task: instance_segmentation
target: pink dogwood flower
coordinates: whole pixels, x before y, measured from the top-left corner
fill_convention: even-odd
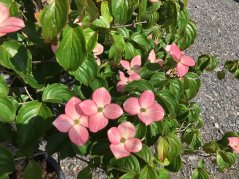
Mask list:
[[[101,63],[101,62],[98,56],[102,54],[104,50],[104,47],[99,43],[97,43],[95,48],[93,50],[94,57],[96,58],[96,62],[100,67]]]
[[[157,45],[158,45],[159,41],[159,39],[157,37],[154,41],[154,44]],[[151,33],[149,36],[148,34],[148,39],[153,39],[153,37]]]
[[[111,150],[116,159],[117,159],[129,156],[131,154],[129,153],[134,153],[139,152],[142,148],[142,143],[140,139],[136,138],[135,139],[136,131],[136,130],[133,124],[127,121],[122,123],[117,127],[113,127],[108,130],[108,138],[111,144],[110,147]]]
[[[181,77],[185,76],[189,69],[189,66],[195,66],[195,61],[190,57],[183,54],[185,53],[181,52],[181,51],[176,44],[171,44],[173,45],[167,45],[165,49],[172,57],[177,63],[177,68],[176,66],[177,70],[178,76]]]
[[[229,146],[231,146],[238,154],[239,152],[239,137],[228,137],[229,142]]]
[[[155,97],[153,92],[149,90],[147,90],[142,93],[139,99],[134,97],[129,98],[124,102],[123,106],[125,111],[129,114],[133,116],[133,115],[137,115],[139,119],[140,120],[144,123],[145,123],[146,126],[151,124],[156,121],[160,121],[164,116],[164,110],[161,105],[156,102],[155,101]]]
[[[131,61],[131,62],[125,60],[121,60],[120,63],[127,71],[128,74],[131,75],[135,73],[139,73],[141,64],[141,56],[138,55],[134,57]]]
[[[141,79],[140,75],[139,75],[136,73],[133,74],[128,77],[125,76],[123,72],[119,71],[120,80],[117,84],[117,91],[122,92],[123,92],[126,85],[131,82],[134,81]]]
[[[156,55],[154,50],[151,50],[148,57],[148,61],[151,63],[158,63],[162,68],[164,63],[165,62],[161,59],[157,59],[156,56]]]
[[[149,0],[149,2],[154,3],[158,2],[158,0]]]
[[[82,102],[81,101],[80,99],[76,97],[72,97],[67,103],[65,107],[65,114],[63,114],[59,115],[53,123],[54,126],[61,132],[68,133],[70,140],[77,145],[81,146],[85,144],[88,140],[89,138],[89,134],[87,129],[88,125],[88,119],[81,111],[78,105]]]
[[[119,118],[123,113],[123,111],[121,107],[117,104],[111,103],[111,96],[109,92],[103,87],[102,87],[93,92],[92,99],[93,100],[85,100],[79,104],[80,108],[84,114],[88,116],[89,128],[90,132],[97,132],[107,126],[109,119],[113,120]]]
[[[2,37],[8,33],[15,32],[25,27],[25,25],[22,19],[15,17],[10,17],[10,15],[9,8],[2,3],[0,3],[0,37]]]

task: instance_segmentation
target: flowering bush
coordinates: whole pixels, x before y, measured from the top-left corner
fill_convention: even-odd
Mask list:
[[[182,166],[182,157],[192,154],[207,153],[207,157],[212,158],[220,171],[225,171],[235,164],[239,145],[239,134],[234,132],[228,132],[219,140],[213,140],[203,144],[200,129],[203,125],[203,120],[200,116],[200,107],[193,100],[200,88],[200,76],[205,70],[212,71],[217,65],[217,60],[212,55],[202,55],[196,61],[182,52],[194,42],[197,32],[195,24],[190,18],[186,5],[186,1],[176,0],[72,0],[28,1],[0,0],[0,61],[2,74],[0,80],[0,142],[11,141],[17,151],[14,155],[6,148],[0,146],[0,177],[6,177],[15,170],[14,157],[26,157],[30,162],[26,168],[31,168],[33,175],[39,175],[37,163],[31,161],[42,140],[47,141],[46,152],[50,155],[57,153],[61,159],[78,155],[89,157],[88,166],[79,173],[78,177],[91,177],[93,169],[99,167],[105,171],[109,178],[165,178],[169,178],[169,172],[178,172]],[[192,179],[210,178],[204,163],[201,159],[198,165],[192,174]]]

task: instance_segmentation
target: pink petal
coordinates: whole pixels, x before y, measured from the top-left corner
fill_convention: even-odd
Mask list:
[[[25,25],[22,19],[14,17],[10,17],[8,18],[3,22],[0,24],[0,32],[3,33],[9,33],[17,31],[23,28],[24,26],[25,28]]]
[[[97,43],[95,48],[93,50],[94,55],[99,55],[103,53],[104,49],[104,47],[99,43]]]
[[[101,61],[98,57],[94,57],[96,58],[96,62],[98,66],[101,66]]]
[[[146,110],[146,112],[142,112],[138,114],[139,119],[144,123],[145,123],[146,126],[151,124],[156,121],[158,121],[162,119],[163,119],[164,113],[164,111],[162,107],[157,103],[156,103],[151,106],[151,107]]]
[[[65,106],[65,113],[71,117],[73,119],[75,119],[80,118],[80,117],[82,113],[78,105],[82,102],[81,101],[79,98],[73,96],[67,103]]]
[[[135,115],[141,112],[140,111],[141,108],[139,104],[139,100],[137,98],[133,97],[132,97],[130,98],[129,98],[124,102],[123,107],[126,112],[131,115]]]
[[[113,144],[119,144],[121,139],[121,134],[120,130],[116,127],[113,127],[109,129],[107,133],[109,141]]]
[[[72,118],[66,114],[62,114],[60,115],[59,115],[53,123],[54,126],[61,132],[68,132],[70,128],[74,125],[74,122]]]
[[[116,145],[115,144],[111,144],[110,147],[111,150],[116,159],[117,159],[129,156],[130,155],[130,151],[129,153],[125,148],[124,144],[122,143]]]
[[[176,69],[177,67],[177,72],[179,77],[182,77],[186,75],[189,69],[189,67],[182,64],[183,63],[178,63]]]
[[[125,121],[127,122],[122,122],[118,127],[119,131],[120,130],[122,137],[126,138],[126,139],[130,138],[135,137],[136,133],[136,130],[134,126],[131,122]]]
[[[97,107],[94,101],[90,100],[86,100],[82,101],[79,105],[79,106],[81,110],[85,115],[90,116],[95,115],[97,112]]]
[[[55,53],[56,52],[58,48],[58,44],[56,43],[52,43],[51,46],[51,50]]]
[[[148,57],[148,61],[151,63],[155,63],[156,57],[155,51],[153,50],[151,50]]]
[[[176,62],[179,62],[182,55],[182,52],[181,51],[176,44],[171,44],[173,45],[167,45],[165,49],[168,53],[169,51],[169,53]]]
[[[130,70],[131,66],[130,68],[130,64],[129,61],[123,60],[121,60],[120,63],[126,70]]]
[[[123,111],[121,107],[117,104],[112,103],[107,105],[106,105],[103,111],[104,116],[109,119],[116,119],[120,117],[123,113]]]
[[[88,140],[89,139],[89,135],[88,130],[84,127],[80,125],[76,125],[72,127],[71,127],[68,134],[71,141],[77,145],[81,146],[85,144]]]
[[[149,2],[154,3],[158,2],[160,0],[149,0]]]
[[[92,100],[96,103],[97,107],[104,107],[106,105],[111,103],[111,96],[109,92],[103,87],[100,88],[95,91],[94,92],[92,96]]]
[[[140,75],[139,75],[136,73],[133,74],[129,76],[129,81],[131,82],[132,81],[136,81],[141,79]]]
[[[148,108],[153,105],[155,101],[155,97],[153,92],[149,90],[145,91],[141,94],[141,95],[139,99],[139,103],[142,109],[143,108]]]
[[[98,112],[100,113],[96,113],[95,115],[89,117],[88,121],[89,123],[89,130],[92,132],[97,132],[104,128],[108,125],[108,119],[104,117],[103,113],[102,112]]]
[[[80,120],[80,125],[84,126],[84,127],[88,128],[89,124],[88,123],[88,117],[86,116],[81,116],[79,120]]]
[[[142,66],[141,65],[141,56],[139,55],[135,56],[131,61],[131,66],[130,64],[131,68],[135,66],[138,67]]]
[[[120,80],[123,81],[128,82],[128,78],[126,77],[125,76],[123,72],[119,71]]]
[[[125,87],[127,84],[127,82],[123,81],[119,81],[116,86],[117,86],[117,91],[119,92],[123,92],[125,88]]]
[[[132,75],[136,73],[137,71],[137,73],[141,70],[138,69],[134,70],[136,69],[132,70],[129,70],[127,71],[128,75]]]
[[[181,57],[180,62],[185,65],[188,66],[195,66],[195,62],[191,57],[187,56],[186,57],[185,55]]]
[[[163,67],[164,63],[165,62],[161,59],[156,59],[155,63],[157,63],[161,66],[159,67]]]
[[[9,9],[5,4],[1,3],[0,4],[0,24],[6,20],[9,16],[10,12],[9,13]]]
[[[238,154],[239,152],[239,137],[228,137],[229,142],[229,146],[231,146]]]
[[[126,150],[130,152],[135,153],[141,151],[142,147],[142,143],[140,139],[136,138],[131,138],[127,140],[126,139],[125,146]]]

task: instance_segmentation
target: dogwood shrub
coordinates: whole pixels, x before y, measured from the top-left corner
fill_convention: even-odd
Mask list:
[[[82,157],[86,156],[87,167],[78,174],[78,178],[83,177],[92,178],[92,171],[96,168],[100,168],[105,171],[109,178],[136,178],[165,179],[170,177],[170,172],[178,172],[183,167],[182,159],[191,154],[196,155],[200,153],[202,158],[191,175],[193,179],[210,178],[203,160],[203,156],[213,160],[220,171],[226,171],[235,164],[239,145],[239,134],[234,132],[228,132],[219,140],[206,141],[204,145],[200,129],[203,125],[203,120],[200,116],[200,106],[193,101],[199,90],[201,82],[199,77],[205,70],[212,71],[217,65],[217,60],[211,55],[201,55],[196,61],[183,51],[194,42],[197,32],[195,22],[189,18],[186,1],[176,0],[54,0],[45,1],[37,0],[32,1],[18,0],[0,0],[0,63],[1,67],[0,86],[0,142],[10,141],[18,152],[12,153],[6,147],[0,146],[0,177],[7,178],[10,173],[14,172],[17,164],[14,159],[21,157],[31,161],[41,142],[46,141],[46,153],[50,155],[57,153],[60,159],[77,156]],[[39,178],[38,166],[37,162],[30,162],[26,168],[31,168],[34,175]],[[29,170],[23,171],[28,175]]]

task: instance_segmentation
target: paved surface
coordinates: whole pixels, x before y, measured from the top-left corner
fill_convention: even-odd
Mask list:
[[[204,53],[211,53],[219,58],[221,66],[226,60],[235,59],[239,59],[239,0],[188,0],[191,16],[197,23],[199,31],[197,41],[187,52],[190,55],[196,59],[200,55]],[[202,115],[205,120],[205,126],[203,130],[203,136],[206,142],[207,141],[213,138],[217,138],[221,137],[221,133],[228,131],[235,131],[239,132],[239,80],[235,80],[232,76],[228,74],[225,80],[219,81],[216,76],[216,72],[203,75],[202,80],[202,88],[196,100],[201,106],[202,110]],[[82,168],[80,160],[73,159],[69,161],[67,160],[62,161],[62,165],[67,175],[67,179],[75,178],[73,173],[81,168]],[[235,179],[239,178],[239,171],[233,171],[232,174],[215,174],[215,168],[211,168],[210,171],[214,173],[212,178],[221,179]],[[186,161],[190,163],[188,169],[195,166],[195,157],[191,157]],[[94,178],[104,178],[104,176],[96,174]],[[186,175],[181,178],[188,178]],[[73,165],[68,165],[71,161]],[[239,164],[236,168],[239,170]],[[190,173],[190,170],[188,171],[184,173]],[[218,71],[221,67],[219,65]]]

